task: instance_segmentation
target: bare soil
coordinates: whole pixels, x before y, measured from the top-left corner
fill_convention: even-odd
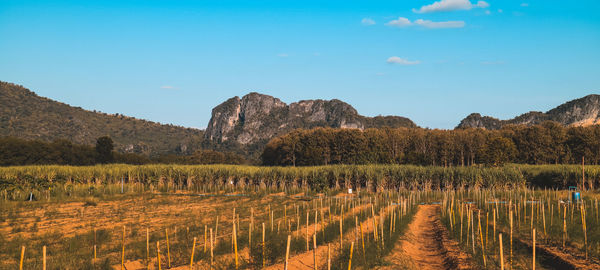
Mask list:
[[[469,256],[465,253],[461,251],[457,243],[448,237],[447,232],[441,223],[439,215],[441,210],[439,205],[420,205],[417,212],[414,217],[403,240],[398,242],[391,254],[386,259],[391,265],[378,269],[393,269],[406,268],[407,263],[412,264],[413,268],[425,270],[450,269],[474,269]]]

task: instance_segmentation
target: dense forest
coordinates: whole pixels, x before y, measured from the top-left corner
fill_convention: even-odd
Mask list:
[[[115,151],[113,142],[110,137],[105,136],[97,139],[95,146],[75,144],[67,140],[55,140],[51,142],[47,142],[39,140],[28,140],[11,137],[0,137],[0,166],[37,165],[78,165],[76,166],[113,163],[136,164],[148,164],[152,163],[173,164],[244,164],[248,162],[241,156],[233,153],[225,152],[219,152],[211,150],[198,150],[189,155],[173,155],[173,154],[150,157],[144,155],[129,153],[122,153]]]
[[[600,125],[584,127],[567,127],[555,122],[548,121],[538,125],[531,126],[515,125],[508,125],[498,130],[475,129],[435,130],[416,128],[387,128],[359,130],[355,129],[339,129],[319,128],[308,130],[296,130],[283,136],[272,139],[265,148],[261,157],[264,165],[303,166],[338,164],[406,164],[444,166],[467,166],[481,164],[496,166],[506,163],[535,164],[569,164],[580,163],[584,157],[587,164],[598,164],[600,160]]]

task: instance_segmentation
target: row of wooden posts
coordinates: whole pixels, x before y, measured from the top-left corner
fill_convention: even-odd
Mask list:
[[[204,243],[204,252],[207,253],[207,240],[210,247],[210,265],[212,270],[214,263],[214,251],[219,220],[217,215],[216,222],[216,226],[213,234],[213,228],[208,228],[205,224]],[[376,242],[379,238],[383,245],[383,213],[381,216],[381,223],[375,219],[375,208],[369,199],[373,224],[373,235]],[[237,234],[239,226],[239,215],[236,215],[234,207],[232,216],[237,217],[237,225],[234,218],[233,226],[232,241],[232,246],[235,256],[235,262],[236,270],[239,266],[238,243]],[[318,213],[315,209],[315,230],[312,236],[314,253],[315,269],[317,269],[317,256],[316,252],[317,244],[316,237],[317,231]],[[125,252],[126,228],[124,225],[122,229],[121,262],[121,270],[125,269]],[[171,268],[171,258],[169,240],[169,231],[165,228],[166,254],[167,267]],[[341,207],[339,223],[340,225],[340,251],[343,247],[343,238],[344,204]],[[265,224],[263,221],[262,226],[262,266],[266,267],[265,256]],[[148,228],[146,228],[146,250],[148,267],[150,267],[150,233]],[[411,199],[399,199],[398,202],[400,206],[401,215],[406,215],[408,205]],[[162,270],[162,266],[160,245],[160,241],[156,241],[156,256],[158,269]],[[194,256],[196,251],[197,237],[194,237],[193,240],[190,261],[190,269],[193,269],[194,261]],[[355,217],[357,227],[355,234],[360,229],[363,253],[365,252],[365,247],[363,233],[363,226],[358,221],[358,217]],[[249,230],[249,247],[252,243],[252,229],[254,226],[254,212],[252,207]],[[288,234],[288,239],[285,260],[285,269],[287,269],[289,254],[289,247],[292,235]],[[308,231],[309,223],[309,211],[307,211],[306,230],[306,234],[307,252],[309,249]],[[390,220],[394,221],[390,227],[390,236],[395,226],[395,219],[396,215],[395,211],[391,211]],[[21,256],[19,265],[19,269],[22,270],[25,252],[24,245],[21,250]],[[351,263],[354,246],[354,241],[351,242],[350,258],[348,264],[348,269],[351,269]],[[330,243],[328,243],[328,258],[327,258],[328,270],[331,266],[331,258]],[[43,246],[43,269],[46,270],[46,246]],[[97,247],[94,243],[93,250],[93,263],[97,262]],[[269,212],[271,223],[271,230],[273,230],[273,212],[269,206]],[[287,220],[287,205],[284,209],[284,220]],[[323,212],[321,209],[321,225],[324,226],[323,222],[324,218]],[[329,210],[329,220],[331,223],[331,210]],[[381,232],[379,232],[379,225],[381,225]],[[94,229],[94,239],[96,234]]]
[[[475,237],[474,214],[474,210],[471,204],[461,204],[459,209],[460,223],[460,240],[462,243],[463,235],[463,217],[466,213],[467,227],[466,240],[467,244],[471,243],[473,255],[475,252]],[[526,211],[527,209],[524,199],[522,204],[509,202],[506,206],[509,218],[510,236],[510,265],[512,265],[513,255],[513,218],[515,215],[518,219],[517,225],[521,223],[521,214],[523,214],[523,221],[526,221]],[[537,214],[537,220],[539,220],[539,213],[541,212],[544,236],[546,233],[545,204],[539,203],[537,208],[534,207],[534,200],[532,199],[530,214],[530,227],[532,236],[533,248],[533,269],[535,269],[535,259],[536,229],[533,225],[534,218]],[[481,210],[477,210],[479,238],[481,242],[482,259],[485,267],[487,264],[486,259],[485,248],[487,245],[489,212],[486,212],[486,233],[485,242],[482,234],[481,219]],[[571,222],[573,217],[574,206],[568,208],[566,204],[560,207],[559,203],[558,211],[563,210],[562,243],[563,248],[568,237],[567,228],[567,212],[571,209]],[[585,202],[579,205],[581,215],[582,227],[582,231],[584,235],[584,246],[586,260],[588,257],[587,229]],[[454,206],[454,199],[452,197],[449,209],[450,229],[454,230],[455,219]],[[493,235],[496,235],[496,217],[500,214],[497,201],[492,209],[493,225]],[[504,268],[503,255],[502,238],[502,233],[498,234],[501,263],[502,270]],[[550,226],[552,226],[553,216],[554,213],[552,204],[548,203],[551,213],[551,222]],[[469,241],[469,231],[471,234],[471,241]],[[496,238],[492,239],[495,243]],[[447,200],[443,203],[447,203]]]

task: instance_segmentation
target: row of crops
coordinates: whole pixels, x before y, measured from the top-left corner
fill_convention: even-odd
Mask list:
[[[196,189],[207,186],[218,187],[229,185],[239,186],[292,187],[310,188],[314,190],[322,190],[327,188],[342,187],[367,188],[371,190],[390,189],[430,189],[530,187],[566,188],[573,185],[582,185],[582,166],[570,165],[509,165],[501,167],[427,167],[407,165],[345,165],[306,167],[270,167],[227,165],[106,165],[76,167],[72,166],[50,166],[25,166],[0,168],[0,191],[11,192],[28,192],[34,190],[47,190],[57,185],[72,184],[102,184],[133,183],[156,188],[165,185],[178,189]],[[600,178],[600,166],[585,166],[585,185],[593,189]]]

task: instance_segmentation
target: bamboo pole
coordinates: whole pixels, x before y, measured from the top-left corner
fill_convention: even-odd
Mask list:
[[[482,210],[479,210],[478,215],[478,222],[479,234],[481,244],[482,254],[484,265],[486,268],[487,266],[487,265],[485,253],[485,248],[483,240],[481,222],[481,216],[480,211]],[[495,215],[494,218],[495,220]]]
[[[586,217],[585,219],[586,215],[585,209],[583,203],[582,204],[580,208],[582,223],[582,228],[584,235],[584,241],[585,255],[586,261],[588,258],[588,251],[587,238],[587,234]]]
[[[216,243],[218,235],[219,222],[219,218],[218,213],[216,217],[216,222],[214,234],[214,240]]]
[[[501,270],[504,270],[504,264],[503,249],[502,234],[501,232],[498,236],[499,240],[500,254],[500,258]]]
[[[535,260],[536,254],[536,232],[535,227],[532,232],[533,242],[533,258],[532,269],[535,270],[536,262],[536,258]]]
[[[494,235],[493,243],[495,243],[496,237],[495,238],[496,234],[496,209],[493,209],[493,237]]]
[[[330,243],[328,243],[327,259],[327,262],[328,268],[326,269],[330,270],[331,268],[331,250]]]
[[[235,264],[237,270],[239,267],[237,242],[237,237],[236,224],[234,221],[233,226],[233,239],[234,243],[235,259]]]
[[[193,268],[194,256],[196,241],[197,238],[195,237],[194,236],[193,243],[191,256],[190,265],[190,270],[194,269]]]
[[[167,267],[170,268],[171,268],[171,263],[170,250],[170,246],[168,234],[168,230],[169,229],[165,228],[166,241],[167,249],[167,256],[168,262]]]
[[[149,244],[149,230],[150,229],[146,228],[146,243],[147,259],[147,264],[149,267],[150,261],[150,254],[149,249],[150,251]]]
[[[291,235],[288,235],[286,248],[286,252],[285,261],[284,270],[288,270],[289,261],[289,255],[290,247]]]
[[[354,241],[352,241],[351,244],[350,254],[348,266],[348,270],[351,270],[351,266],[353,251]]]
[[[510,264],[509,264],[512,270],[513,254],[513,213],[512,208],[509,212],[510,231]]]
[[[567,236],[566,217],[566,206],[564,206],[563,217],[563,231],[562,246],[564,249]]]
[[[19,270],[22,270],[23,269],[23,265],[25,250],[25,246],[22,246],[21,250],[20,261],[19,266]]]
[[[262,226],[262,266],[264,269],[265,265],[265,224],[263,221]]]
[[[313,260],[314,270],[316,270],[318,269],[317,262],[317,252],[316,235],[316,231],[314,235],[313,233]]]
[[[343,221],[340,216],[339,230],[340,234],[340,249],[344,248],[343,247]]]
[[[309,231],[308,233],[309,227],[309,213],[307,210],[306,217],[306,233],[305,237],[306,243],[306,250],[309,251]]]
[[[210,257],[211,255],[210,264],[210,269],[213,269],[214,261],[214,254],[213,250],[214,250],[213,231],[211,227],[210,229]]]
[[[46,270],[46,246],[43,246],[43,270]]]
[[[158,270],[161,270],[161,265],[160,254],[160,250],[159,241],[156,242],[157,252],[157,258]]]
[[[207,247],[207,226],[205,223],[204,229],[205,227],[204,234],[204,243],[203,252],[206,253]]]
[[[123,226],[122,243],[122,248],[121,265],[121,270],[125,269],[124,268],[125,252],[125,226]]]

